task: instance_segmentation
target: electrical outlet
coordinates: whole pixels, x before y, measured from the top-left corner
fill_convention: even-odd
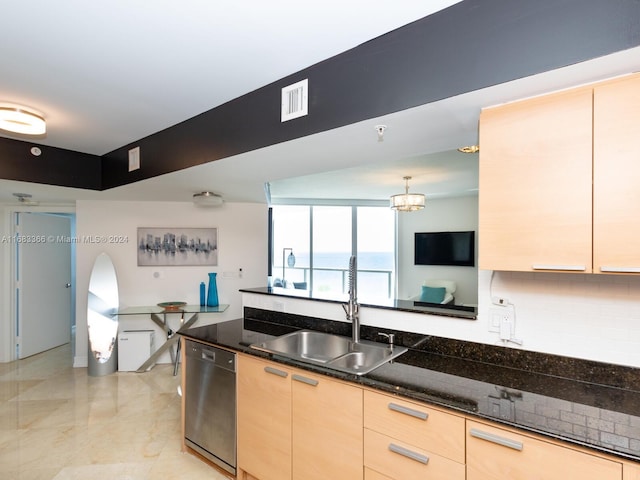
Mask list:
[[[503,316],[501,319],[499,335],[501,340],[511,340],[514,336],[514,323],[507,316]]]
[[[512,334],[513,332],[515,324],[515,314],[513,305],[508,304],[503,306],[493,306],[489,307],[489,332],[500,333],[504,332],[505,327],[504,322],[508,322],[510,325],[510,330]]]

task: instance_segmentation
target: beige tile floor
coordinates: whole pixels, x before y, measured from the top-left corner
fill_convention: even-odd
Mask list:
[[[72,368],[70,345],[66,345],[20,361],[0,364],[0,480],[107,480],[206,479],[221,480],[227,478],[199,459],[180,450],[180,398],[176,392],[181,377],[172,377],[172,365],[158,365],[147,373],[120,372],[100,377],[89,377],[86,368]]]

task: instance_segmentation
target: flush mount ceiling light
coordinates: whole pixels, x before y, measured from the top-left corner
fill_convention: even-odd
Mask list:
[[[8,132],[29,135],[44,135],[46,132],[46,123],[42,115],[27,107],[9,104],[0,104],[0,129]]]
[[[205,207],[217,207],[223,205],[223,198],[219,195],[209,191],[204,191],[193,195],[193,202],[196,206]]]
[[[37,201],[32,200],[32,196],[31,194],[23,193],[13,193],[13,196],[17,198],[20,203],[20,204],[32,206],[38,205]]]
[[[412,211],[416,211],[424,208],[425,204],[425,194],[409,194],[409,181],[412,177],[408,176],[402,177],[405,181],[405,193],[394,195],[390,197],[390,207],[394,210],[405,212]]]

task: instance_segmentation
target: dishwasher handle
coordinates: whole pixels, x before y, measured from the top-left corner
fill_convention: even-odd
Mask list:
[[[187,354],[188,360],[191,359],[207,363],[211,363],[215,365],[215,367],[234,372],[236,371],[236,354],[232,352],[196,342],[188,340],[187,343]]]
[[[210,350],[202,349],[201,352],[201,359],[206,361],[215,362],[215,352]]]

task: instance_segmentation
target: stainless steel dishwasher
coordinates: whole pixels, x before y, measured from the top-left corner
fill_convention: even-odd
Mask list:
[[[185,418],[185,444],[230,473],[236,475],[236,355],[231,352],[186,339],[186,353]]]

